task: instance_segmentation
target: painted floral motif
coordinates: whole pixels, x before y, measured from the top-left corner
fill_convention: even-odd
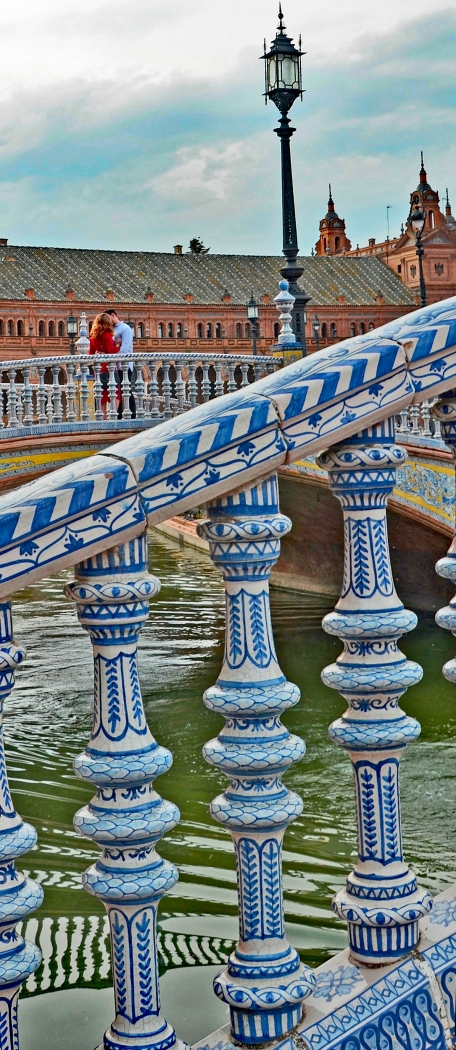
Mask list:
[[[316,975],[316,988],[313,994],[314,998],[324,998],[326,1002],[331,1002],[334,997],[344,997],[348,995],[352,992],[356,985],[364,980],[358,969],[354,966],[350,965],[340,965],[335,971],[329,970]]]
[[[440,925],[447,927],[456,921],[456,896],[448,900],[438,901],[434,903],[430,918],[431,924]]]

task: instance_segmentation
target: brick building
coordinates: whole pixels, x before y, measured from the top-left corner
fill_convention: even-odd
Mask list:
[[[435,302],[456,294],[456,221],[452,215],[447,189],[446,193],[445,214],[441,211],[439,194],[428,182],[422,154],[418,185],[410,194],[410,210],[416,203],[425,209],[426,217],[422,240],[424,251],[423,266],[428,302]],[[362,258],[378,258],[385,262],[401,279],[406,287],[417,295],[419,291],[419,272],[416,252],[415,237],[407,218],[399,236],[377,244],[374,238],[369,239],[368,245],[350,252],[351,257]]]
[[[251,336],[245,305],[252,292],[259,303],[261,336],[258,345],[259,353],[266,353],[278,334],[278,315],[273,302],[284,261],[281,257],[112,251],[10,246],[5,239],[0,240],[0,350],[3,360],[68,352],[66,318],[85,310],[90,323],[97,313],[114,304],[122,318],[134,324],[136,350],[156,351],[163,347],[170,350],[251,353]],[[415,308],[415,298],[402,283],[399,277],[377,257],[359,258],[327,255],[300,259],[304,271],[300,282],[312,297],[309,304],[306,333],[309,351],[317,349],[311,326],[316,313],[319,319],[321,345],[371,329]]]

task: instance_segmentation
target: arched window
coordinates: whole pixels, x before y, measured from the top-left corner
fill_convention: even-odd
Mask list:
[[[55,326],[53,321],[48,322],[48,336],[50,337],[54,337],[55,335]]]
[[[279,323],[275,322],[273,328],[274,334],[274,338],[277,339],[280,333],[280,327]]]
[[[22,338],[23,334],[23,323],[20,319],[17,323],[17,336]]]
[[[429,212],[429,225],[430,229],[434,229],[435,225],[435,220],[434,213],[431,209]]]
[[[168,338],[174,338],[174,328],[173,323],[169,322],[167,326],[167,332]]]
[[[93,325],[93,321],[90,321],[89,324],[89,337],[92,331]]]
[[[14,330],[13,325],[13,321],[12,320],[8,320],[7,325],[7,332],[8,336],[13,336],[13,332]]]
[[[324,251],[326,254],[327,245],[327,241],[326,237],[323,238],[323,243]]]
[[[340,252],[340,237],[338,236],[336,236],[335,241],[335,251],[336,253]]]
[[[221,339],[222,337],[222,326],[219,322],[216,325],[215,335],[216,339]]]
[[[158,338],[161,339],[164,337],[164,325],[161,323],[159,323],[158,326]]]
[[[202,339],[203,337],[203,327],[202,323],[199,323],[197,326],[197,338]]]
[[[251,327],[250,323],[246,323],[245,328],[245,337],[246,339],[250,339],[251,337]]]
[[[350,328],[350,336],[352,336],[352,337],[356,335],[356,325],[353,323],[351,323]]]
[[[337,328],[335,323],[333,321],[330,326],[330,337],[333,338],[337,337]]]
[[[239,323],[237,323],[236,326],[236,338],[238,339],[242,339],[242,325]]]
[[[374,330],[374,326],[373,322],[370,322],[368,326],[368,330],[370,331]]]
[[[182,323],[178,323],[177,325],[176,332],[177,338],[182,338],[183,336],[183,327]]]
[[[64,323],[60,320],[58,323],[58,336],[59,338],[63,338],[65,333],[64,332]]]
[[[363,335],[364,333],[365,335],[365,325],[362,321],[359,325],[359,334]]]
[[[4,325],[3,320],[0,320],[0,336],[3,336],[4,332]]]
[[[44,321],[40,321],[38,327],[38,333],[39,337],[43,338],[45,335],[45,326]]]
[[[325,322],[323,322],[321,326],[321,338],[324,340],[328,339],[327,338],[327,326]]]
[[[144,332],[144,327],[142,323],[138,323],[137,326],[137,337],[139,338],[143,338]]]
[[[212,339],[213,335],[212,329],[212,325],[211,323],[207,323],[206,328],[206,337],[210,339]]]

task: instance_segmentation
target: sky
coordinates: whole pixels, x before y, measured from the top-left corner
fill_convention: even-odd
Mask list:
[[[264,106],[262,50],[264,36],[271,41],[277,22],[277,0],[39,0],[1,4],[2,74],[0,85],[0,235],[17,244],[169,251],[179,242],[187,249],[190,238],[199,235],[212,252],[281,254],[280,148],[275,131],[278,113],[273,105]],[[296,42],[302,33],[304,98],[293,105],[293,164],[300,251],[308,255],[318,236],[318,223],[326,210],[329,181],[339,216],[344,217],[353,247],[386,237],[388,210],[391,236],[397,234],[408,213],[409,195],[418,180],[420,149],[424,153],[429,182],[443,195],[447,186],[456,213],[456,1],[420,0],[325,0],[305,4],[300,0],[283,0],[286,27]]]

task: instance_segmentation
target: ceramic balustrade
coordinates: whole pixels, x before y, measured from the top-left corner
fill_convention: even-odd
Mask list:
[[[225,728],[203,748],[206,760],[229,777],[229,788],[211,804],[212,816],[231,832],[236,854],[240,940],[226,967],[214,980],[215,993],[230,1007],[232,1037],[244,1044],[258,1044],[282,1037],[300,1022],[303,1002],[314,986],[314,976],[285,938],[282,883],[282,842],[287,825],[302,813],[302,800],[282,784],[282,775],[305,754],[303,740],[291,734],[281,722],[280,715],[298,702],[300,694],[297,686],[287,682],[277,662],[271,626],[269,602],[269,575],[280,553],[280,538],[290,530],[291,521],[279,511],[277,478],[275,474],[266,481],[209,504],[209,518],[196,529],[208,542],[212,559],[223,575],[226,593],[226,636],[224,661],[217,683],[203,694],[205,706],[226,718]]]
[[[396,432],[398,439],[412,443],[420,443],[425,445],[428,441],[441,443],[440,419],[432,413],[433,400],[425,400],[421,403],[406,407],[398,416],[396,422]]]
[[[358,860],[343,889],[337,893],[333,903],[334,911],[347,922],[352,959],[371,965],[391,963],[408,954],[419,942],[419,919],[429,911],[432,903],[428,892],[417,887],[416,877],[403,860],[399,792],[399,764],[403,748],[418,737],[421,728],[415,719],[405,715],[398,704],[403,693],[422,678],[421,666],[406,659],[398,648],[398,639],[417,625],[417,615],[404,609],[395,591],[390,562],[386,520],[387,500],[395,485],[396,469],[407,459],[404,449],[394,443],[394,419],[387,420],[318,455],[318,463],[328,471],[330,487],[342,506],[344,522],[344,572],[341,596],[334,612],[323,618],[323,629],[344,641],[343,653],[321,673],[324,684],[339,691],[348,704],[347,712],[330,726],[330,737],[347,750],[354,769],[358,833]]]
[[[103,1050],[169,1050],[182,1047],[171,1025],[161,1017],[158,978],[157,937],[157,907],[162,895],[174,885],[178,876],[176,868],[156,854],[156,842],[180,820],[176,805],[161,799],[153,785],[155,778],[169,769],[173,760],[169,751],[155,742],[145,718],[137,667],[137,638],[148,614],[149,599],[159,592],[160,582],[147,571],[147,538],[144,534],[129,542],[110,549],[76,566],[76,580],[65,588],[66,595],[76,603],[79,621],[92,640],[94,660],[94,714],[92,735],[86,749],[74,762],[75,773],[97,788],[92,801],[75,815],[75,828],[101,846],[102,855],[83,877],[84,888],[104,903],[110,924],[116,1016],[104,1037]]]
[[[33,361],[10,362],[7,367],[8,381],[0,383],[3,402],[0,428],[17,430],[22,427],[44,426],[57,428],[63,424],[90,423],[100,426],[134,419],[142,426],[171,418],[212,399],[246,386],[277,369],[280,364],[272,358],[219,355],[135,354],[133,359],[123,359],[111,356],[50,358]],[[103,364],[108,368],[108,402],[105,417],[102,406],[103,390],[101,375]]]
[[[434,419],[440,423],[442,438],[443,442],[450,448],[454,460],[456,460],[456,391],[449,391],[447,395],[440,399],[433,405],[432,412]],[[438,561],[436,565],[436,572],[442,577],[451,581],[456,585],[456,531],[446,556]],[[456,595],[448,605],[437,612],[435,617],[438,625],[452,632],[456,638]],[[456,659],[452,659],[443,666],[443,675],[450,681],[456,684]]]
[[[22,984],[39,966],[42,954],[35,945],[26,941],[16,929],[17,924],[28,917],[42,902],[43,892],[40,886],[17,870],[16,861],[34,847],[37,837],[34,828],[23,822],[13,806],[8,780],[5,759],[2,721],[3,717],[3,704],[13,688],[16,669],[20,666],[26,654],[25,648],[15,643],[12,636],[12,619],[10,602],[1,602],[0,607],[0,1047],[4,1050],[19,1050],[17,1014],[18,997]]]

